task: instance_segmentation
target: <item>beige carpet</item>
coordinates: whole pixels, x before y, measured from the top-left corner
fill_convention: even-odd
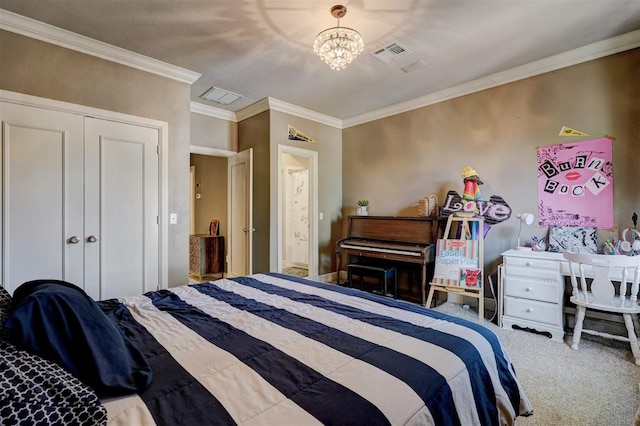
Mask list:
[[[308,275],[308,269],[304,268],[296,267],[284,267],[282,271],[283,274],[291,275],[301,277],[307,277]]]
[[[498,335],[513,363],[518,377],[534,409],[534,415],[529,417],[518,417],[516,426],[542,425],[583,426],[628,426],[634,424],[640,401],[640,367],[635,366],[629,345],[625,343],[583,335],[579,349],[575,352],[568,344],[572,336],[566,333],[565,344],[551,341],[548,337],[524,331],[502,329],[485,320],[486,325]],[[464,310],[460,305],[447,302],[434,309],[474,321],[478,320],[477,310]]]

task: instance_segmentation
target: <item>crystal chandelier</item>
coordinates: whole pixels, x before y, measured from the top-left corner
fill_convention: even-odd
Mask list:
[[[319,55],[322,60],[335,70],[339,70],[343,69],[357,57],[363,50],[364,46],[364,42],[360,34],[356,31],[350,28],[340,27],[339,22],[340,18],[344,17],[347,11],[346,7],[341,5],[336,5],[331,8],[331,15],[338,20],[338,25],[320,32],[317,36],[314,43],[314,52]]]

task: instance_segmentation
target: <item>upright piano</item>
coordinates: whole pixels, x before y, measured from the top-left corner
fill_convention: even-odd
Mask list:
[[[336,252],[339,278],[342,267],[342,259],[369,260],[379,259],[392,263],[398,262],[419,265],[421,269],[421,282],[422,302],[423,306],[426,300],[427,266],[434,261],[434,250],[437,228],[437,219],[433,217],[368,216],[349,216],[347,237],[337,241]]]

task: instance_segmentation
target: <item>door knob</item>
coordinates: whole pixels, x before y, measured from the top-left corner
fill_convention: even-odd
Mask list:
[[[246,232],[254,232],[255,230],[255,228],[244,228],[243,231]]]
[[[75,244],[79,243],[79,240],[77,236],[73,236],[69,238],[68,237],[67,242],[69,244]]]
[[[97,240],[97,238],[93,235],[91,235],[87,238],[87,242],[92,243],[96,242]]]

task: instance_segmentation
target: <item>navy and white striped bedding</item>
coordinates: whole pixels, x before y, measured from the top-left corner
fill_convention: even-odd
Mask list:
[[[278,274],[257,274],[248,276],[162,290],[124,299],[99,302],[102,308],[138,345],[154,372],[154,382],[143,394],[104,401],[110,424],[133,425],[153,424],[178,425],[268,424],[273,425],[339,424],[366,425],[386,424],[489,425],[512,424],[516,416],[531,413],[531,406],[515,376],[511,363],[494,333],[483,326],[407,303],[351,289]]]

